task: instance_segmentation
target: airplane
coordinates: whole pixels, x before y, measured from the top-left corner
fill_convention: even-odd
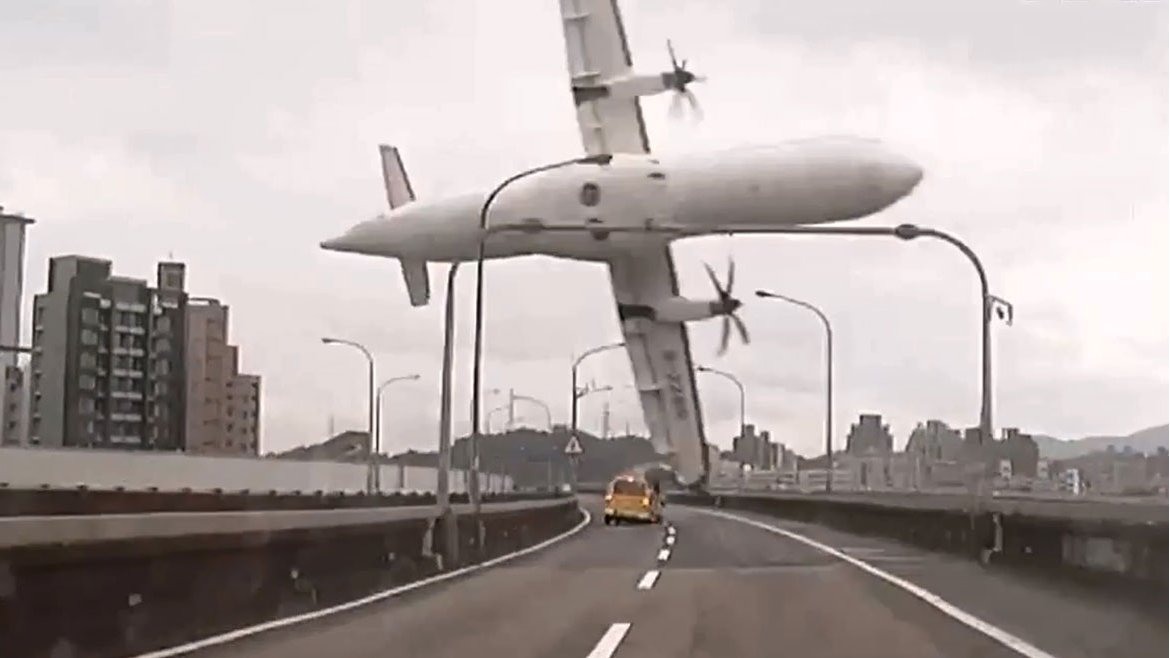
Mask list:
[[[717,291],[715,300],[682,298],[670,245],[681,234],[651,230],[656,225],[684,227],[687,235],[729,233],[731,228],[806,225],[853,219],[876,213],[909,194],[924,176],[921,166],[875,140],[850,137],[800,139],[763,146],[667,157],[651,154],[639,97],[671,91],[686,96],[688,83],[701,81],[671,55],[672,71],[655,75],[635,73],[616,0],[560,0],[571,92],[585,154],[594,158],[518,179],[492,202],[489,223],[583,230],[537,230],[484,235],[479,222],[487,191],[434,200],[416,200],[397,148],[380,146],[389,212],[357,224],[341,235],[321,242],[322,249],[398,259],[412,305],[423,306],[430,300],[427,262],[465,262],[477,260],[482,236],[485,260],[538,254],[608,265],[618,316],[653,447],[669,457],[680,480],[688,486],[705,487],[710,460],[699,403],[687,322],[723,317],[722,349],[726,349],[732,322],[745,343],[749,335],[735,314],[742,303],[732,295],[734,264],[722,285],[708,266],[707,272]]]

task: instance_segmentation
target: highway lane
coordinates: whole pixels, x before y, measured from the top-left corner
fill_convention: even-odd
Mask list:
[[[599,499],[586,499],[594,520],[582,533],[542,551],[464,578],[437,584],[368,607],[249,638],[196,654],[210,658],[255,658],[431,656],[584,658],[678,656],[721,658],[790,655],[806,657],[887,656],[894,658],[1021,655],[904,591],[810,546],[750,525],[673,505],[666,509],[674,540],[663,526],[602,526]],[[1165,655],[1164,631],[1160,648],[1115,655]],[[1068,643],[1046,636],[1047,647]]]

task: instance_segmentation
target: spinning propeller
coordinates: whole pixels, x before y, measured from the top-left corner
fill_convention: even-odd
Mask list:
[[[735,261],[729,259],[728,273],[726,286],[721,286],[713,270],[708,264],[704,263],[708,276],[718,295],[718,299],[710,304],[714,315],[723,315],[723,322],[722,335],[719,352],[720,356],[725,353],[729,345],[731,332],[731,326],[733,322],[744,344],[750,344],[749,334],[742,320],[736,315],[736,311],[742,306],[742,302],[731,295],[735,277]]]
[[[675,92],[671,102],[670,110],[671,116],[677,117],[681,115],[683,107],[683,98],[687,101],[696,119],[702,118],[702,111],[695,96],[687,87],[692,82],[702,82],[706,79],[702,76],[697,76],[686,69],[687,60],[683,58],[681,62],[677,59],[670,40],[668,40],[667,45],[672,67],[672,71],[663,75],[668,86]]]

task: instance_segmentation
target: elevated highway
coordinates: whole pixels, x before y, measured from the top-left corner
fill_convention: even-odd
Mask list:
[[[1072,587],[1043,586],[1005,574],[989,572],[970,561],[897,544],[752,514],[669,505],[668,526],[602,526],[599,499],[591,496],[584,501],[591,518],[584,529],[544,549],[462,579],[413,590],[366,607],[203,648],[192,655],[222,658],[348,656],[603,657],[695,656],[722,658],[745,656],[887,656],[894,658],[953,656],[1133,656],[1164,656],[1167,642],[1166,618],[1096,598]]]

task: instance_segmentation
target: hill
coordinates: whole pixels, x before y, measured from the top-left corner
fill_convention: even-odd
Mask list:
[[[512,477],[518,487],[540,487],[568,482],[570,477],[570,463],[563,451],[569,440],[568,430],[557,427],[553,432],[521,429],[501,434],[486,435],[480,445],[480,462],[482,471],[504,473]],[[654,451],[649,441],[643,437],[631,436],[603,439],[581,432],[580,437],[583,452],[579,459],[578,478],[580,482],[606,482],[622,471],[641,464],[659,461],[663,458]],[[437,452],[411,452],[394,455],[389,461],[421,466],[437,465]],[[461,437],[454,442],[452,450],[452,465],[457,468],[466,468],[469,463],[469,437]]]
[[[1165,424],[1144,429],[1125,436],[1092,436],[1074,440],[1062,440],[1050,436],[1038,435],[1033,437],[1038,445],[1041,456],[1050,459],[1068,459],[1107,449],[1109,445],[1113,445],[1117,451],[1123,451],[1127,446],[1137,453],[1154,454],[1159,447],[1167,447],[1170,442],[1170,425]]]

